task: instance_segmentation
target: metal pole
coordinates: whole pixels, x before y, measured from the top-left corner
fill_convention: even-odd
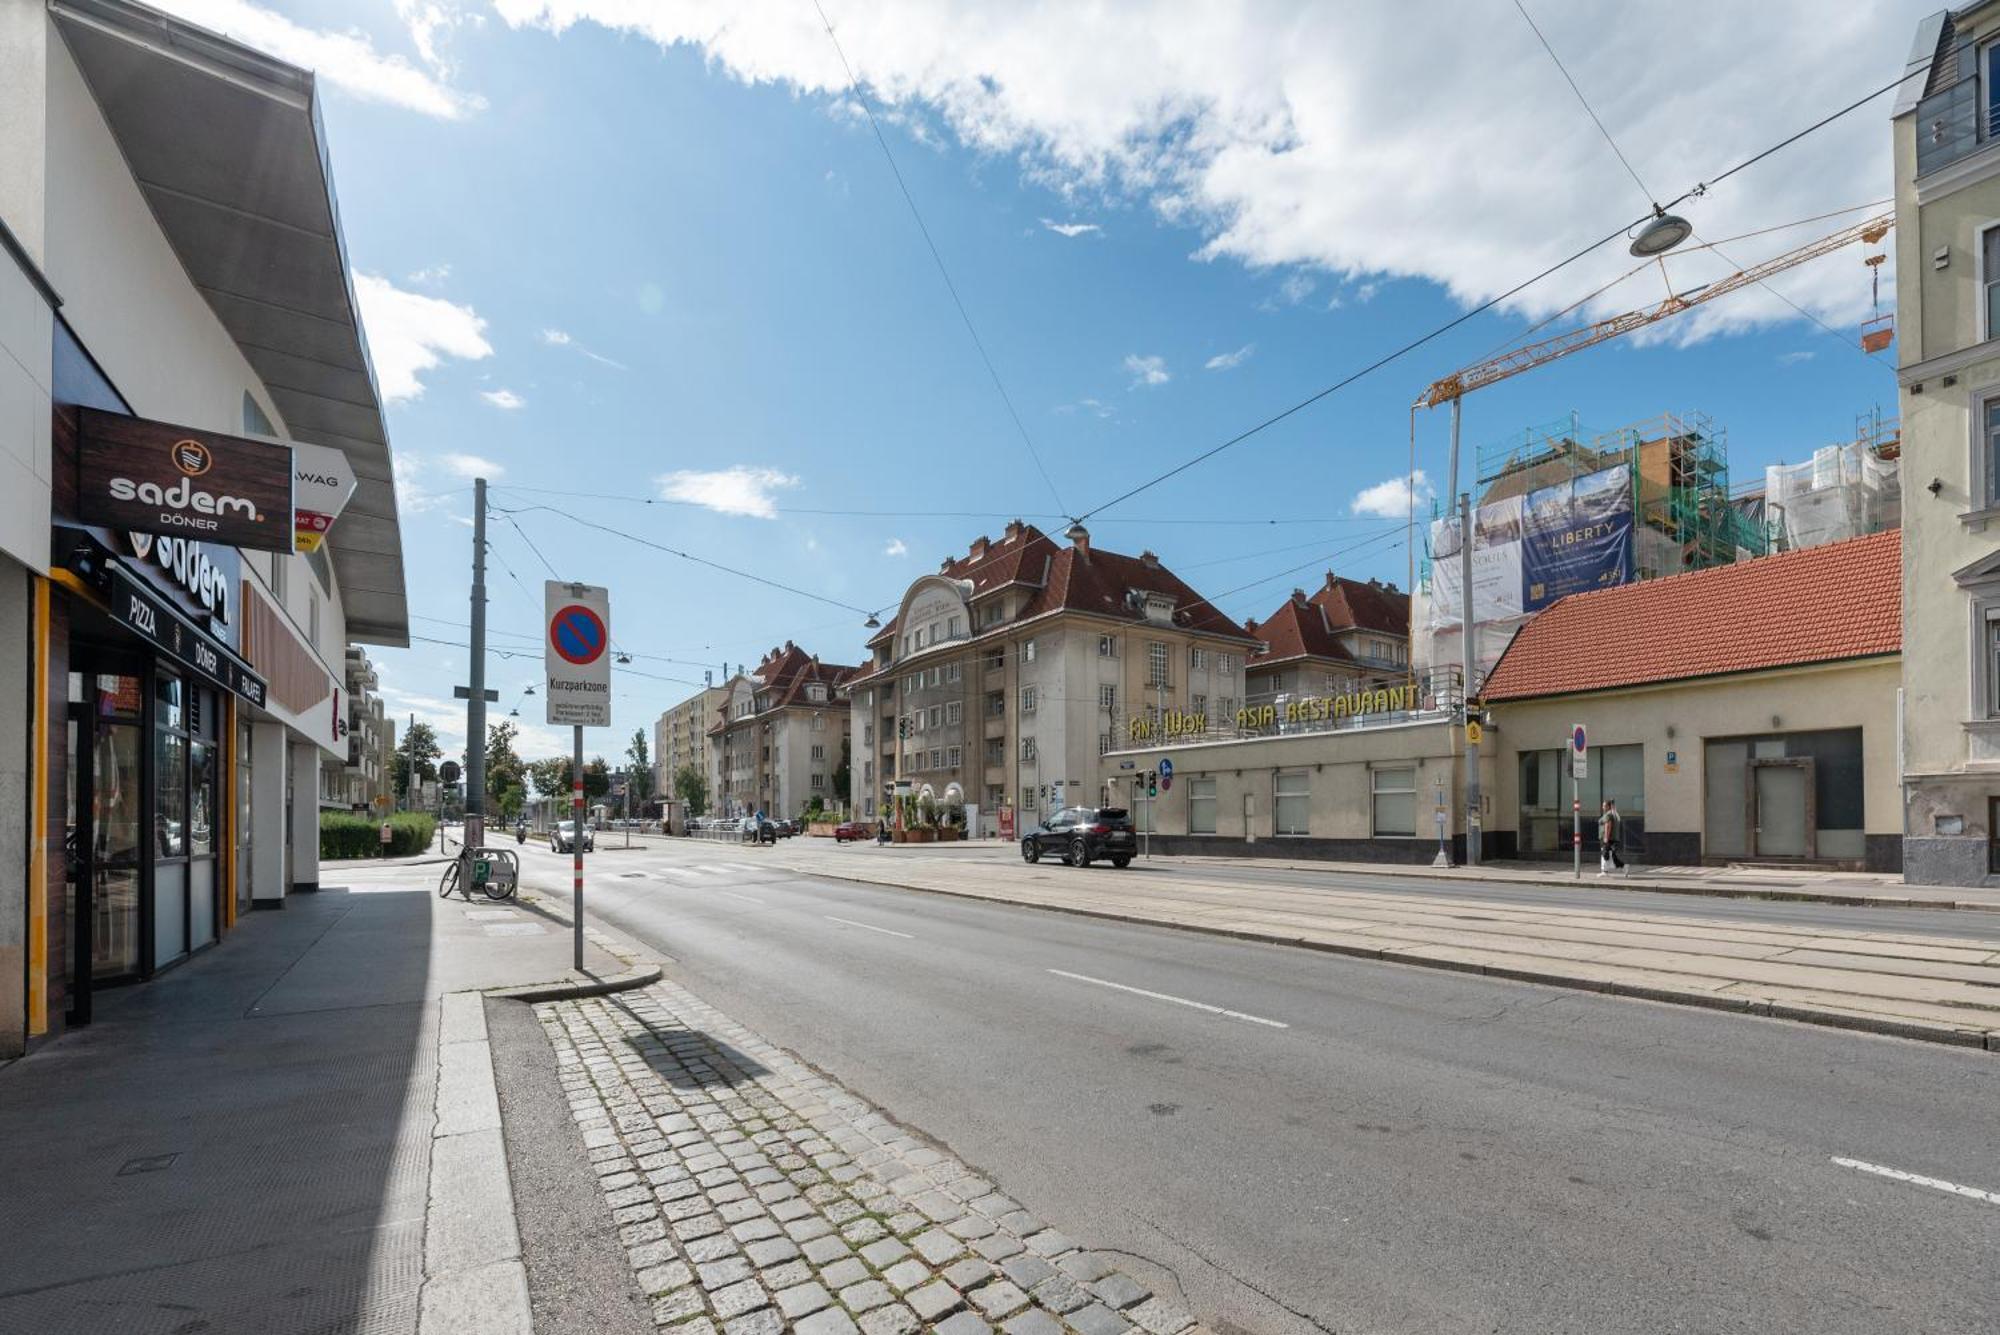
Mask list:
[[[465,843],[469,848],[483,845],[484,798],[486,785],[486,685],[485,681],[486,615],[485,566],[486,480],[478,477],[475,481],[473,525],[473,566],[470,599],[470,659],[468,681],[466,761]]]
[[[1461,595],[1465,716],[1468,724],[1476,718],[1473,689],[1476,627],[1473,615],[1472,524],[1469,493],[1460,493]],[[1480,747],[1468,727],[1466,735],[1466,866],[1479,866],[1481,861],[1481,792],[1479,768]],[[1454,404],[1454,428],[1457,420],[1457,400]]]
[[[583,930],[584,864],[584,809],[583,726],[573,727],[573,832],[572,846],[573,868],[573,921],[574,967],[579,973],[584,969]]]
[[[1580,807],[1580,780],[1576,777],[1574,757],[1572,753],[1571,762],[1572,792],[1572,805],[1573,879],[1580,880],[1581,868]]]

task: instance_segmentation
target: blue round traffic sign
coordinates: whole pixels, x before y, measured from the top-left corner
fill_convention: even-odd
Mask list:
[[[1174,770],[1171,758],[1161,758],[1158,768],[1161,789],[1170,789]]]
[[[581,666],[593,663],[603,654],[608,639],[603,622],[594,609],[578,604],[572,604],[560,609],[551,620],[549,634],[552,647],[567,662]]]

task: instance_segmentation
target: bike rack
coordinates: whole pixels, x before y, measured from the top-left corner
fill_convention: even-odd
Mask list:
[[[489,892],[489,886],[503,886],[510,897],[518,890],[520,882],[520,867],[518,855],[510,849],[492,846],[481,846],[467,850],[470,878],[468,889]]]

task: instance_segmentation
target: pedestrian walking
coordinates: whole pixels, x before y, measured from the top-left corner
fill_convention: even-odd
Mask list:
[[[1598,824],[1598,834],[1600,846],[1600,866],[1599,877],[1608,876],[1615,867],[1621,875],[1627,874],[1626,865],[1621,853],[1620,842],[1622,831],[1622,819],[1616,808],[1614,799],[1606,798],[1603,802]]]

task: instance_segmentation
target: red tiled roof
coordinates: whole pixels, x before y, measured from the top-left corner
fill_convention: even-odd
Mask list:
[[[1008,584],[1020,582],[1039,583],[1050,560],[1063,549],[1033,525],[1011,525],[997,543],[983,538],[975,541],[967,555],[946,562],[937,573],[945,579],[970,581],[973,586],[972,597],[976,598]],[[892,618],[867,642],[869,647],[894,640],[898,618]]]
[[[1335,629],[1356,628],[1404,637],[1409,635],[1410,595],[1373,581],[1364,582],[1336,576],[1329,572],[1325,583],[1310,600],[1322,606]]]
[[[1314,657],[1343,662],[1354,662],[1352,655],[1339,641],[1340,632],[1358,628],[1403,638],[1408,636],[1409,597],[1390,586],[1338,577],[1328,572],[1325,584],[1309,598],[1299,589],[1262,623],[1251,623],[1251,632],[1270,647],[1251,664],[1255,668],[1303,657]]]
[[[1485,695],[1490,700],[1523,699],[1897,653],[1901,647],[1901,532],[1894,531],[1638,584],[1568,596],[1522,626],[1489,677]]]

